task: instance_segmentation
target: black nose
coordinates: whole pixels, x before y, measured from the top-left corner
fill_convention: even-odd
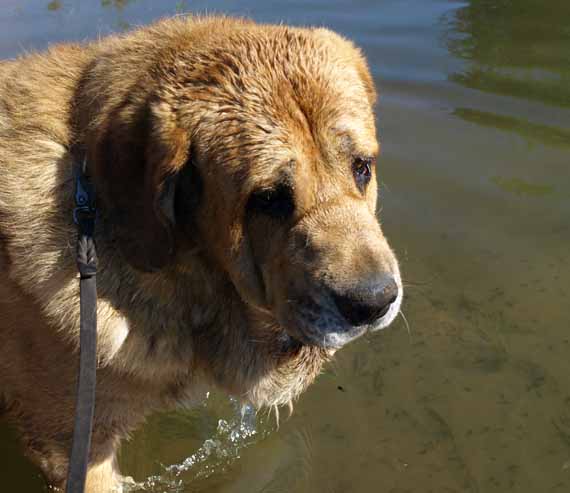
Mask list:
[[[373,323],[387,313],[392,303],[397,299],[398,293],[398,287],[393,277],[387,280],[383,278],[382,282],[369,284],[362,286],[340,293],[333,292],[333,298],[339,311],[342,315],[351,325],[356,326]]]

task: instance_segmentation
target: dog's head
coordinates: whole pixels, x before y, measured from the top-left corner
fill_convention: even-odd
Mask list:
[[[198,244],[216,268],[226,274],[245,303],[277,321],[291,337],[304,343],[336,349],[367,331],[385,327],[396,317],[403,294],[397,261],[384,237],[376,217],[377,198],[376,159],[379,151],[372,108],[376,95],[365,60],[353,44],[325,29],[310,30],[222,23],[166,42],[146,64],[145,73],[115,104],[111,95],[90,155],[104,203],[116,224],[117,236],[126,259],[140,270],[151,271],[186,262],[185,249]]]

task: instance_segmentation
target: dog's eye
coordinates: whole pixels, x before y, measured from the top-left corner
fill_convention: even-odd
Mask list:
[[[272,189],[262,189],[254,192],[250,197],[247,206],[248,211],[264,214],[276,219],[286,219],[294,212],[294,204],[291,187],[282,185]]]
[[[356,183],[360,191],[364,191],[365,188],[371,179],[373,162],[374,162],[373,158],[361,157],[355,157],[352,164],[352,168]]]

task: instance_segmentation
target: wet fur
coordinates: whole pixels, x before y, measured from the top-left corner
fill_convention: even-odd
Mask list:
[[[327,31],[256,25],[247,21],[217,18],[166,20],[147,28],[86,45],[63,45],[0,64],[0,365],[0,392],[7,416],[21,432],[26,452],[41,468],[51,485],[64,485],[73,421],[79,318],[78,284],[74,253],[76,232],[72,222],[73,166],[86,155],[100,195],[100,217],[96,234],[100,262],[98,279],[99,363],[94,431],[88,485],[89,493],[109,491],[117,485],[115,454],[119,442],[153,410],[195,403],[212,384],[261,406],[289,405],[314,379],[332,351],[299,343],[287,336],[267,311],[254,309],[260,286],[250,279],[252,245],[247,243],[243,225],[224,206],[224,197],[236,192],[221,182],[213,188],[207,171],[201,170],[202,177],[185,176],[187,163],[194,157],[215,154],[215,166],[232,168],[242,203],[251,187],[243,161],[250,156],[265,155],[271,119],[288,118],[305,150],[312,145],[307,133],[307,120],[317,116],[301,113],[265,90],[274,70],[293,70],[304,65],[314,78],[342,77],[342,62],[361,78],[359,101],[368,113],[376,95],[363,58],[350,43]],[[334,96],[308,79],[295,91],[308,95],[303,111],[309,112]],[[243,114],[224,119],[221,107],[233,104],[241,105]],[[242,100],[242,85],[256,86],[260,100]],[[188,197],[180,203],[170,203],[173,187],[183,188]],[[326,59],[332,49],[340,62],[328,68]],[[255,120],[259,105],[269,109],[263,119]],[[253,64],[256,77],[244,74],[243,65]],[[374,184],[368,208],[374,213],[376,189]],[[235,49],[236,40],[249,47],[245,54]],[[156,162],[156,166],[141,168],[138,161]],[[247,136],[239,134],[241,125],[250,125]],[[280,59],[272,64],[263,59],[272,56]],[[199,204],[208,206],[196,213]]]

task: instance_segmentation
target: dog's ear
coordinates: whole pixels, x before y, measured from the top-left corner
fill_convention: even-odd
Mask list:
[[[189,133],[178,126],[175,112],[169,104],[156,99],[150,99],[138,104],[125,104],[114,112],[88,152],[88,158],[105,214],[119,243],[119,247],[129,263],[139,270],[150,272],[159,270],[171,260],[175,253],[174,216],[174,199],[176,176],[189,158],[190,138]]]

